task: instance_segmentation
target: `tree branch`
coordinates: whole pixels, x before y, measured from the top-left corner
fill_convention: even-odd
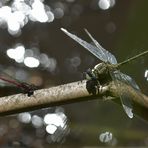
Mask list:
[[[98,99],[98,97],[90,95],[87,91],[86,88],[86,82],[85,80],[81,82],[80,81],[62,85],[50,88],[38,90],[35,91],[33,96],[29,97],[28,96],[23,94],[19,94],[3,97],[0,98],[0,115],[5,115],[12,114],[25,111],[29,111],[37,109],[45,108],[46,107],[59,105],[76,102],[90,100],[94,99]],[[105,95],[110,95],[111,99],[119,97],[119,91],[122,91],[122,93],[126,93],[130,98],[144,106],[148,108],[148,97],[141,93],[136,91],[131,87],[123,83],[120,88],[117,89],[115,84],[116,83],[112,82],[107,85],[102,87],[99,89],[99,93],[97,96],[99,95],[101,97]]]

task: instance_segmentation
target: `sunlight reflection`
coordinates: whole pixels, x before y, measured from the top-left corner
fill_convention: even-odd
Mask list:
[[[7,27],[8,28],[8,32],[12,35],[20,35],[22,26],[23,27],[27,24],[29,19],[32,21],[37,21],[43,23],[48,22],[52,22],[54,19],[54,15],[51,11],[49,7],[50,6],[45,5],[42,0],[31,0],[33,1],[25,0],[27,1],[19,0],[13,0],[9,8],[9,6],[2,6],[0,9],[0,27],[5,28]],[[44,9],[48,7],[48,10]],[[61,14],[63,13],[61,12],[60,12]]]
[[[59,1],[57,2],[55,2],[54,5],[55,8],[60,8],[64,11],[67,9],[65,4]]]
[[[51,136],[48,136],[47,141],[49,143],[54,142],[58,142],[62,140],[63,138],[69,134],[70,130],[67,124],[67,118],[65,114],[62,112],[64,111],[63,108],[59,107],[57,109],[56,107],[55,113],[49,113],[44,116],[44,122],[46,125],[46,132]]]
[[[20,61],[21,60],[22,61],[24,59],[25,49],[23,45],[19,45],[15,48],[11,48],[6,51],[6,52],[8,56],[16,61]]]
[[[32,125],[36,128],[42,127],[43,126],[43,122],[42,118],[37,115],[33,115],[31,119],[32,123]]]
[[[53,113],[54,114],[46,114],[44,118],[44,122],[47,124],[56,125],[57,126],[61,126],[63,128],[65,124],[66,120],[66,115],[65,117],[64,113],[57,114]]]
[[[37,47],[33,47],[30,49],[25,49],[25,47],[21,44],[19,43],[17,44],[12,48],[7,49],[6,53],[9,58],[13,59],[18,63],[24,63],[24,65],[30,68],[35,68],[40,66],[44,68],[48,71],[50,72],[54,72],[56,68],[57,64],[57,63],[56,59],[52,57],[48,57],[48,55],[44,53],[40,53],[40,51]]]
[[[23,112],[25,113],[20,113],[18,116],[18,120],[23,123],[30,123],[31,119],[31,114],[28,112]]]
[[[107,143],[111,141],[113,137],[112,133],[108,132],[103,132],[105,133],[101,133],[99,137],[99,140],[104,143]]]
[[[55,18],[57,18],[58,19],[63,17],[64,16],[64,12],[62,8],[56,8],[54,11]]]
[[[107,131],[108,132],[101,133],[99,137],[100,142],[104,143],[108,145],[113,146],[117,145],[118,142],[116,138],[114,137],[112,133]]]
[[[40,62],[44,68],[45,68],[51,72],[53,72],[55,69],[57,65],[56,59],[52,58],[49,58],[48,55],[47,55],[43,53],[42,54],[41,53],[39,57],[40,61]]]
[[[48,18],[48,17],[44,9],[44,7],[43,3],[39,0],[35,0],[32,5],[32,9],[30,13],[30,17],[34,19],[36,21],[43,22],[47,22]]]
[[[54,19],[54,15],[51,11],[47,11],[47,14],[48,18],[47,22],[52,22]]]
[[[60,142],[65,139],[66,136],[70,133],[70,129],[67,122],[67,117],[64,113],[64,109],[61,107],[56,107],[55,111],[51,113],[48,113],[40,115],[41,116],[34,114],[36,115],[30,115],[34,113],[33,112],[31,113],[28,112],[20,113],[17,117],[18,120],[13,120],[8,124],[14,123],[14,126],[10,125],[13,129],[17,128],[19,124],[19,122],[26,123],[32,123],[28,125],[28,126],[32,125],[35,129],[36,135],[36,137],[41,138],[43,138],[45,136],[47,137],[46,141],[49,143]]]
[[[57,129],[57,126],[50,124],[46,126],[46,129],[47,133],[52,134],[54,134]]]
[[[76,55],[65,59],[65,65],[69,73],[76,73],[79,66],[80,66],[81,62],[81,57],[80,59],[79,55]]]
[[[75,56],[71,58],[70,61],[71,66],[76,67],[77,67],[81,64],[81,60],[79,56]]]
[[[12,14],[11,16],[8,20],[7,22],[9,34],[10,33],[14,34],[12,33],[17,34],[15,33],[19,32],[20,28],[20,24],[16,21],[18,20],[15,20],[15,19]]]
[[[40,63],[39,60],[34,57],[26,57],[24,60],[24,64],[28,67],[33,68],[38,67]]]
[[[98,1],[98,5],[102,10],[106,10],[109,9],[109,8],[114,6],[115,4],[115,0],[100,0]]]
[[[148,82],[148,70],[145,70],[145,72],[144,76]]]

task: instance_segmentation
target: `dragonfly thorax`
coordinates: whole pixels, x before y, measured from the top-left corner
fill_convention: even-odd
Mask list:
[[[92,69],[92,73],[96,79],[101,83],[99,84],[104,84],[111,80],[110,72],[108,71],[110,71],[112,67],[111,64],[110,64],[103,62],[98,64]]]

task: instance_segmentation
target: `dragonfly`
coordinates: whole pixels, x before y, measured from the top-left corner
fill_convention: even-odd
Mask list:
[[[90,84],[90,86],[94,85],[93,88],[94,89],[89,89],[86,84],[86,87],[87,89],[90,94],[92,90],[92,93],[97,92],[95,89],[97,88],[98,84],[101,85],[106,83],[112,80],[115,82],[116,82],[116,86],[120,88],[121,83],[119,83],[120,81],[129,85],[137,91],[140,91],[140,89],[138,85],[136,83],[129,75],[122,73],[119,69],[119,67],[137,58],[145,55],[148,54],[148,50],[124,61],[120,63],[118,63],[116,57],[111,53],[104,48],[98,43],[96,39],[94,39],[92,35],[89,33],[87,29],[84,29],[87,34],[90,38],[92,40],[93,44],[87,42],[83,40],[77,36],[67,31],[66,29],[62,28],[60,29],[67,35],[78,43],[90,52],[96,57],[103,62],[98,64],[91,70],[89,69],[87,72],[86,79],[91,83],[87,83],[88,85]],[[133,118],[133,109],[131,101],[131,97],[130,99],[124,92],[123,94],[120,90],[119,94],[122,106],[125,112],[129,118]],[[109,77],[108,78],[108,79],[105,78]]]
[[[8,83],[9,84],[11,84],[15,86],[21,90],[23,94],[27,94],[28,98],[29,97],[33,95],[35,90],[37,90],[37,86],[36,86],[33,84],[29,84],[25,82],[22,82],[16,79],[15,79],[11,76],[6,73],[3,72],[3,75],[6,75],[4,76],[0,76],[0,80],[1,80]],[[6,78],[6,76],[9,77],[10,78]]]

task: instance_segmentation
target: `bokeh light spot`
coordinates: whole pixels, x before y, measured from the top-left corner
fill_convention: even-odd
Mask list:
[[[31,114],[28,112],[23,112],[25,113],[20,113],[18,116],[18,120],[23,123],[30,123],[31,119]]]
[[[24,64],[28,67],[33,68],[38,67],[40,63],[39,60],[34,57],[26,57],[24,60]]]
[[[36,115],[33,115],[31,121],[32,119],[32,123],[35,128],[38,128],[43,126],[43,122],[42,118]]]
[[[145,70],[145,72],[144,76],[148,82],[148,70]]]
[[[23,58],[25,53],[25,49],[23,45],[20,45],[15,48],[11,48],[7,50],[6,54],[11,58],[17,61],[18,60],[22,59]]]
[[[61,115],[53,113],[54,114],[46,114],[44,118],[44,122],[47,124],[50,124],[58,126],[64,127],[65,123],[65,121],[63,120]]]
[[[57,129],[57,126],[50,124],[46,126],[46,132],[50,134],[54,134]]]
[[[115,0],[100,0],[98,1],[98,5],[102,10],[106,10],[109,9],[109,8],[114,6],[115,4]]]
[[[112,133],[108,132],[103,132],[105,133],[101,133],[99,137],[99,140],[104,143],[110,142],[111,141],[113,137]]]

